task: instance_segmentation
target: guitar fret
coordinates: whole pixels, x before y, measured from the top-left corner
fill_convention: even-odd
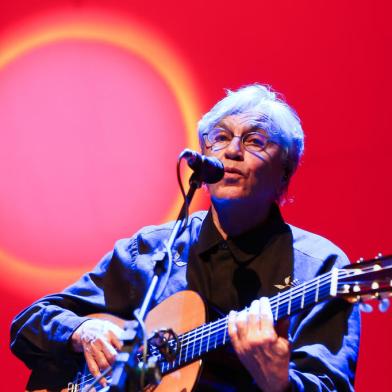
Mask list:
[[[226,321],[225,324],[224,329],[223,342],[223,346],[226,342],[226,335],[228,324],[228,316],[226,316],[225,321]]]
[[[305,294],[306,290],[306,284],[302,291],[301,299],[301,303],[300,308],[303,309],[304,307]]]
[[[290,315],[291,311],[291,307],[292,295],[292,290],[289,290],[289,300],[287,310],[287,315]]]
[[[206,352],[210,351],[209,350],[210,335],[211,333],[212,323],[209,323],[209,331],[207,333],[208,336],[207,341]]]
[[[279,319],[286,316],[287,314],[288,309],[288,305],[287,301],[283,301],[285,302],[281,302],[279,311],[278,316]]]
[[[192,343],[191,341],[192,347],[191,359],[195,358],[194,357],[195,342],[195,339],[193,339]],[[194,337],[193,335],[192,338]]]
[[[199,345],[199,352],[198,354],[200,357],[201,353],[201,352],[203,340],[204,326],[202,326],[201,329],[201,335],[198,339]]]
[[[279,320],[278,319],[279,309],[280,293],[279,291],[277,294],[277,303],[275,313],[275,321]]]
[[[181,364],[182,354],[182,342],[183,340],[180,336],[179,341],[179,356],[178,363]]]
[[[185,357],[185,362],[187,362],[188,358],[188,350],[189,344],[188,342],[184,345],[186,346]],[[188,339],[189,341],[189,336]],[[188,333],[187,335],[189,335]]]
[[[320,278],[318,277],[316,281],[316,289],[315,298],[315,302],[318,302],[319,294],[319,290]]]
[[[218,339],[219,332],[217,331],[215,331],[214,334],[215,339],[214,348],[215,348],[217,347]]]

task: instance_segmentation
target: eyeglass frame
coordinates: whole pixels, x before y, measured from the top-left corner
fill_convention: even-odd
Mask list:
[[[245,150],[251,153],[259,153],[265,150],[270,143],[272,143],[269,136],[264,129],[260,128],[256,128],[266,133],[265,134],[256,130],[253,131],[251,130],[240,135],[236,135],[230,130],[220,126],[214,126],[209,131],[200,135],[203,137],[204,144],[207,149],[210,149],[215,152],[222,150],[228,147],[234,138],[240,138],[241,144]],[[214,145],[208,139],[208,134],[215,129],[220,129],[229,133],[232,135],[232,139],[226,145],[222,147],[217,149],[213,149]],[[250,150],[244,143],[244,138],[245,138],[252,134],[260,134],[266,137],[266,142],[263,148],[259,150]],[[206,140],[212,145],[209,146],[207,145]]]

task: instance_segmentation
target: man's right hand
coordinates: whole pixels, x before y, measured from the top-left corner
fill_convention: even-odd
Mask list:
[[[73,350],[77,352],[84,352],[85,359],[92,376],[96,377],[100,375],[102,371],[106,369],[114,363],[117,352],[122,348],[122,343],[119,339],[123,331],[120,327],[109,321],[100,319],[90,319],[81,324],[74,332],[71,339]],[[101,384],[105,386],[108,382],[105,379],[101,380]]]

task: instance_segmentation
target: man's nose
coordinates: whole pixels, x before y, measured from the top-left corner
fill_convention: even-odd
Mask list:
[[[233,138],[229,144],[225,149],[225,154],[226,158],[233,159],[243,159],[243,148],[244,148],[242,143],[241,136],[233,136]]]

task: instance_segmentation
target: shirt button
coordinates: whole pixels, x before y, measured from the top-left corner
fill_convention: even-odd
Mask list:
[[[226,242],[222,242],[220,245],[220,248],[223,249],[228,249],[228,246]]]

